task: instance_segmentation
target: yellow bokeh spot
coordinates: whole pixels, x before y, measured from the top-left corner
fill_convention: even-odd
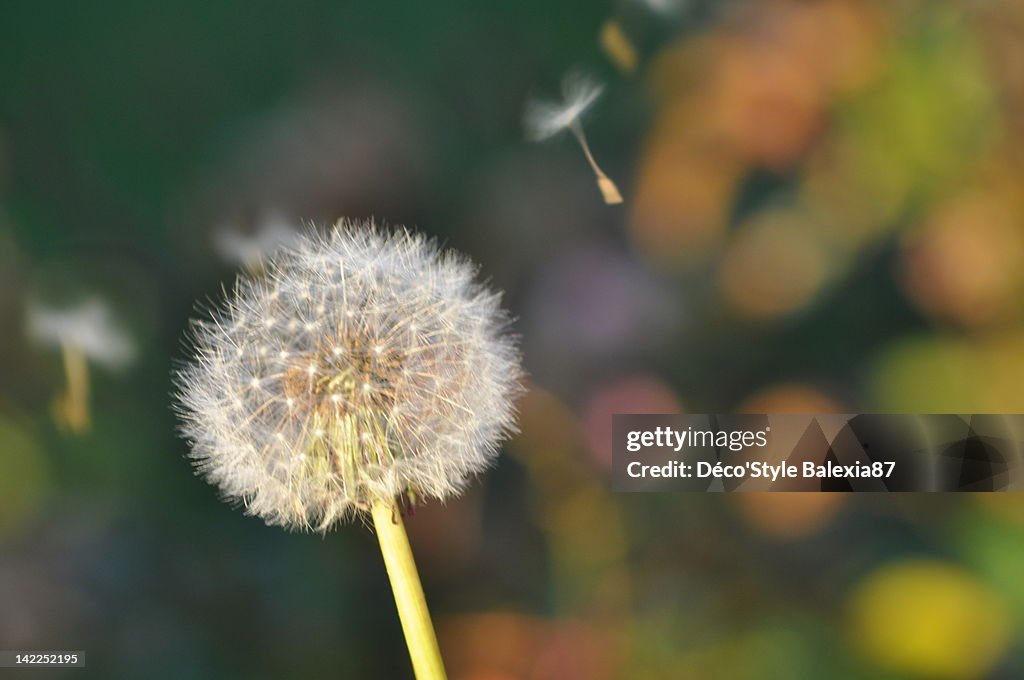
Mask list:
[[[1024,333],[1014,332],[988,336],[981,339],[967,339],[955,336],[921,337],[904,340],[890,346],[880,357],[873,372],[874,408],[888,412],[949,413],[1019,413],[1024,406],[1024,395],[1019,388],[1024,376]]]
[[[725,253],[719,273],[719,281],[723,295],[732,309],[744,316],[752,318],[772,318],[799,310],[809,303],[828,279],[829,267],[825,253],[796,215],[780,211],[763,215],[743,225]]]
[[[872,376],[873,394],[872,407],[882,411],[901,413],[985,413],[986,409],[984,401],[986,374],[983,358],[979,352],[967,342],[954,338],[918,337],[897,342],[885,350],[877,362]]]
[[[544,469],[558,466],[568,453],[577,449],[581,443],[580,426],[575,416],[567,406],[553,394],[536,385],[530,385],[529,391],[522,398],[518,405],[520,414],[520,433],[509,442],[510,452],[531,468]]]
[[[1011,615],[1002,600],[967,571],[947,563],[925,560],[912,560],[887,565],[872,574],[856,587],[851,597],[849,613],[850,634],[857,649],[874,663],[892,671],[930,678],[961,679],[981,677],[989,671],[1006,651],[1012,635]]]
[[[602,26],[599,36],[600,46],[608,57],[622,73],[630,74],[635,71],[639,59],[637,51],[619,23],[613,20],[609,20]]]
[[[990,514],[1018,525],[1024,525],[1024,496],[1018,493],[973,493],[968,495]]]

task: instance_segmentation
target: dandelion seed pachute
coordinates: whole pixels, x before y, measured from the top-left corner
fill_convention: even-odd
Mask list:
[[[135,360],[137,351],[134,340],[123,328],[106,301],[98,297],[89,297],[72,306],[54,307],[35,301],[27,307],[26,330],[32,340],[40,344],[59,347],[62,354],[66,380],[65,391],[55,398],[53,406],[54,415],[59,425],[76,434],[83,434],[91,427],[91,421],[89,363],[94,363],[112,370],[124,369]]]
[[[545,100],[529,100],[524,111],[523,123],[527,139],[534,141],[543,141],[567,129],[573,134],[594,174],[596,183],[606,204],[612,205],[622,203],[623,199],[616,185],[599,166],[591,150],[580,120],[583,113],[596,101],[603,91],[603,86],[583,74],[573,72],[562,81],[562,98],[560,102]]]
[[[538,100],[528,101],[524,114],[524,126],[528,140],[541,141],[570,128],[595,101],[599,98],[603,91],[604,87],[588,76],[573,72],[562,81],[562,101]]]
[[[54,346],[73,346],[89,360],[114,370],[123,369],[136,358],[136,346],[106,301],[98,297],[89,297],[76,305],[67,307],[54,307],[36,302],[30,305],[27,312],[27,332],[34,341]]]
[[[461,256],[440,252],[432,242],[407,232],[385,233],[369,225],[343,223],[326,236],[308,235],[269,260],[260,276],[242,276],[223,304],[193,326],[194,359],[177,374],[178,404],[197,469],[250,512],[285,527],[324,530],[356,510],[406,494],[439,499],[450,497],[493,460],[501,439],[513,429],[513,401],[520,376],[518,351],[498,296],[475,281],[475,268]]]

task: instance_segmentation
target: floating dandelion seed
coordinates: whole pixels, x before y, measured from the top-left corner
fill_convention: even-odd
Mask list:
[[[241,265],[251,271],[258,270],[267,256],[282,247],[286,246],[296,239],[297,233],[291,223],[278,213],[271,213],[258,223],[252,232],[244,232],[232,226],[224,226],[214,232],[213,243],[219,255],[227,261]]]
[[[691,0],[638,0],[640,4],[644,5],[652,11],[656,13],[666,15],[681,12],[687,9]]]
[[[395,591],[417,677],[444,677],[412,558],[397,509],[419,498],[450,498],[495,458],[500,440],[514,428],[513,400],[519,389],[520,368],[516,343],[506,332],[508,320],[498,303],[500,296],[474,282],[475,267],[457,255],[440,252],[432,242],[404,231],[386,235],[370,224],[341,223],[327,236],[306,235],[267,260],[262,277],[241,277],[223,305],[193,327],[194,358],[176,374],[178,407],[198,470],[250,513],[285,528],[324,531],[361,510],[371,512]]]
[[[594,158],[587,141],[580,120],[581,116],[601,94],[603,87],[585,76],[575,74],[565,77],[562,87],[563,102],[532,100],[527,104],[524,115],[524,126],[527,138],[533,141],[541,141],[551,137],[565,130],[571,131],[581,147],[595,175],[598,186],[607,205],[622,203],[622,198],[615,184],[601,169]]]
[[[88,360],[111,369],[122,369],[135,359],[136,349],[131,337],[120,327],[108,305],[98,298],[90,298],[76,306],[68,308],[52,308],[39,303],[30,303],[27,314],[27,331],[30,338],[42,344],[61,347],[67,384],[65,393],[58,397],[54,406],[58,422],[77,434],[86,431],[90,425]]]

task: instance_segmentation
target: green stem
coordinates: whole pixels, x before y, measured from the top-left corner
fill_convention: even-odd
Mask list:
[[[401,516],[392,504],[377,501],[372,506],[371,511],[377,535],[391,584],[415,674],[416,680],[446,680],[446,674],[415,563]]]

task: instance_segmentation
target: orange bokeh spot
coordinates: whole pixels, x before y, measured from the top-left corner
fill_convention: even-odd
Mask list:
[[[819,531],[832,520],[846,499],[846,494],[836,493],[827,493],[774,492],[770,493],[737,493],[732,495],[739,513],[748,524],[762,533],[778,539],[793,540]]]
[[[733,152],[715,137],[701,136],[694,128],[695,114],[686,103],[680,103],[665,110],[650,137],[639,171],[630,219],[631,238],[636,249],[656,265],[674,266],[698,259],[714,249],[723,237],[743,168]]]
[[[734,411],[741,413],[787,413],[802,414],[825,413],[843,413],[843,407],[831,397],[812,387],[798,384],[788,383],[769,386],[753,394],[743,401]]]
[[[1002,197],[982,192],[957,198],[940,206],[930,219],[907,239],[904,250],[905,266],[904,284],[911,299],[932,316],[966,325],[979,325],[1005,319],[1019,309],[1018,296],[1024,282],[1024,236],[1019,227],[1019,216]]]

